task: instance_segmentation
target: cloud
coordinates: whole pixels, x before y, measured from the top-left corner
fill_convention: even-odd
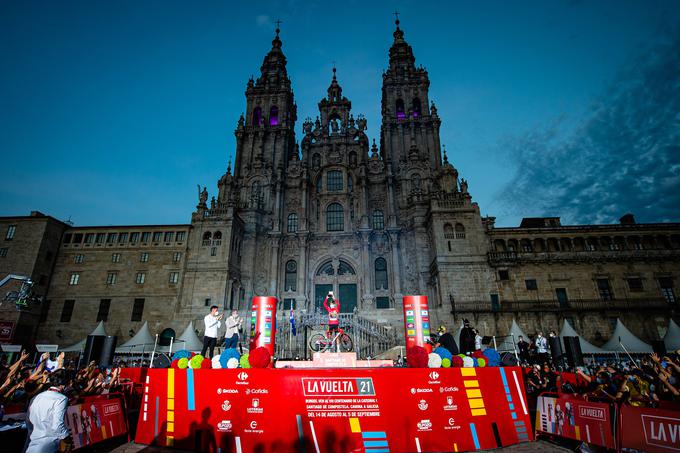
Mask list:
[[[255,19],[256,23],[258,27],[270,27],[272,24],[271,17],[268,15],[257,15]]]
[[[615,223],[623,213],[632,212],[640,222],[680,221],[680,33],[673,38],[659,43],[625,67],[574,128],[567,126],[562,118],[522,136],[509,138],[502,146],[516,164],[515,175],[503,190],[501,200],[507,214],[530,216],[561,216],[564,223]]]

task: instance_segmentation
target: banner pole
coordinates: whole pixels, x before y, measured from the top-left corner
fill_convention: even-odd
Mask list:
[[[158,342],[158,334],[155,335],[154,347],[153,349],[149,368],[153,368],[153,362],[155,354],[157,342]]]

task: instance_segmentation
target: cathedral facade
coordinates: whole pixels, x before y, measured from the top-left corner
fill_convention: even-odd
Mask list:
[[[245,114],[237,122],[235,159],[217,183],[216,193],[199,187],[197,205],[190,224],[106,227],[74,227],[37,214],[61,234],[47,242],[52,270],[39,276],[29,263],[23,272],[45,281],[39,290],[47,302],[36,313],[21,314],[30,321],[6,318],[16,326],[34,324],[33,340],[63,344],[80,340],[100,320],[106,320],[109,332],[125,338],[147,320],[153,333],[167,328],[180,329],[204,316],[210,304],[245,311],[254,295],[276,295],[284,312],[311,313],[319,309],[326,294],[332,289],[341,302],[341,311],[399,330],[403,324],[401,296],[420,293],[429,297],[433,322],[451,325],[466,316],[479,327],[483,335],[506,335],[513,318],[527,331],[557,329],[565,318],[591,341],[606,340],[618,317],[643,339],[658,339],[678,308],[674,287],[680,271],[680,224],[636,224],[632,215],[624,216],[618,225],[563,226],[558,218],[525,219],[518,228],[495,228],[493,217],[482,217],[468,190],[468,185],[443,153],[439,134],[441,121],[430,97],[428,72],[415,64],[414,54],[397,22],[387,68],[383,74],[380,136],[371,140],[366,133],[366,120],[344,94],[334,71],[326,95],[318,102],[318,117],[302,121],[302,137],[296,137],[297,109],[278,30],[257,77],[247,82]],[[24,222],[36,222],[36,218],[0,218],[17,236]],[[8,243],[0,269],[4,273],[18,273]],[[48,259],[36,251],[36,262]]]

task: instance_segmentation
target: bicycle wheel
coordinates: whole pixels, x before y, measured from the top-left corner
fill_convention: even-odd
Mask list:
[[[345,334],[342,334],[340,338],[340,346],[342,351],[347,352],[351,352],[353,349],[353,342],[349,335]]]
[[[311,336],[309,343],[309,347],[312,351],[317,352],[321,350],[325,349],[327,340],[323,334],[318,333]]]

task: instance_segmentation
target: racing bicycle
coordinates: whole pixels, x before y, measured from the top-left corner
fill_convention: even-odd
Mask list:
[[[340,327],[332,338],[330,338],[330,331],[327,331],[325,335],[321,333],[314,334],[309,341],[309,346],[312,351],[317,352],[323,352],[332,351],[338,342],[342,352],[351,352],[353,349],[353,341],[349,335]]]

